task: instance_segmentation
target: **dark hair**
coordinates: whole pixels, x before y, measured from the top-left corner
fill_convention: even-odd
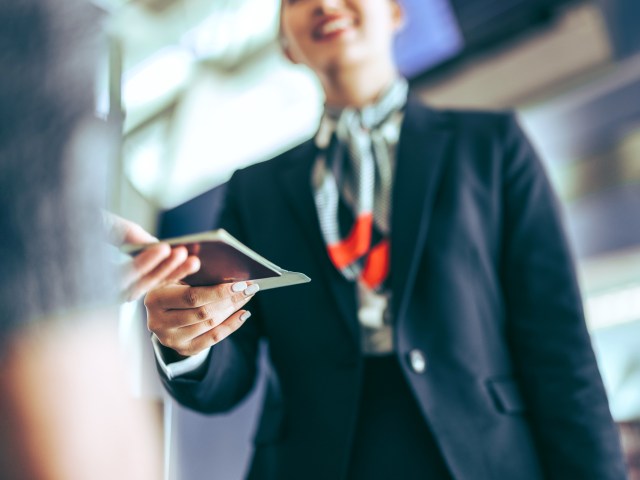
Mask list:
[[[99,208],[105,199],[107,159],[101,154],[109,142],[105,142],[103,133],[96,133],[92,138],[99,142],[90,149],[81,149],[80,131],[103,131],[93,116],[95,71],[93,67],[97,54],[98,11],[85,0],[20,0],[1,2],[0,7],[0,117],[0,203],[4,212],[0,216],[0,341],[8,333],[41,317],[88,307],[104,301],[113,293],[106,254],[103,250],[103,233]]]

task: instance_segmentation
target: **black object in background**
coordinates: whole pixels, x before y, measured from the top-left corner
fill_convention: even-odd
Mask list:
[[[395,50],[396,61],[401,72],[412,81],[425,77],[444,66],[469,57],[491,47],[507,41],[532,29],[550,22],[561,8],[570,3],[577,3],[583,0],[401,0],[407,21],[406,31],[400,33]],[[637,0],[625,0],[633,3]]]

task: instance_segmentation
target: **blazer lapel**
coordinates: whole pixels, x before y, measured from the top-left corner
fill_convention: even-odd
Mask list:
[[[298,224],[303,231],[312,256],[317,260],[319,269],[333,294],[349,332],[355,343],[359,346],[359,328],[357,316],[356,293],[355,284],[346,280],[336,269],[331,262],[320,229],[317,212],[311,186],[311,171],[317,155],[317,150],[312,140],[308,141],[290,152],[290,157],[288,165],[280,171],[279,178],[283,192],[287,196],[288,204],[292,209]]]
[[[391,241],[391,267],[392,313],[396,322],[400,322],[405,314],[418,267],[421,253],[425,243],[436,191],[439,183],[447,148],[450,144],[452,133],[443,122],[438,113],[426,107],[414,99],[410,99],[407,105],[399,142],[395,179],[392,198]]]

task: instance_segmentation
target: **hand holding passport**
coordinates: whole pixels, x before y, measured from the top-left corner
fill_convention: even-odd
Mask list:
[[[178,246],[186,247],[190,255],[196,256],[200,259],[201,267],[199,271],[181,280],[190,286],[208,286],[249,280],[253,283],[258,284],[262,290],[309,282],[310,278],[304,274],[285,270],[266,259],[245,245],[223,229],[219,229],[197,234],[162,240],[163,243],[167,243],[173,247]],[[133,255],[140,253],[150,245],[129,245],[123,248],[124,252]]]

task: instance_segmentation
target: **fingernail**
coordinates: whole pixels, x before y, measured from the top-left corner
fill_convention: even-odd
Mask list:
[[[245,290],[246,288],[247,290],[247,283],[245,282],[239,282],[232,285],[232,291],[235,292],[240,292]]]
[[[259,287],[260,288],[258,284],[253,284],[249,286],[244,290],[244,294],[247,296],[250,296],[255,294],[255,293],[259,291]]]
[[[251,318],[251,313],[250,311],[246,311],[240,316],[240,320],[243,322],[246,321],[250,316]]]

